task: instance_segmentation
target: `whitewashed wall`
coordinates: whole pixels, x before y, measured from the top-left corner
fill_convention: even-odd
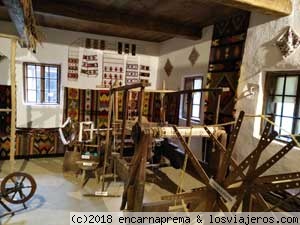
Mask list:
[[[140,48],[145,55],[141,55],[141,59],[146,57],[149,61],[151,70],[151,79],[152,89],[156,88],[156,83],[158,63],[159,45],[155,43],[146,42],[121,38],[96,35],[76,32],[66,31],[48,28],[42,28],[42,30],[45,35],[46,39],[41,46],[38,46],[36,55],[25,49],[21,49],[18,45],[16,57],[17,99],[17,127],[24,127],[47,128],[56,127],[60,126],[62,122],[63,106],[63,92],[61,92],[61,101],[60,105],[54,106],[32,106],[24,104],[23,89],[23,62],[34,62],[60,64],[61,66],[61,81],[62,87],[71,87],[89,89],[95,89],[96,85],[100,84],[100,77],[90,78],[79,76],[78,81],[68,81],[67,76],[68,48],[71,43],[80,38],[90,38],[108,40],[113,42],[118,41],[135,44],[137,45],[137,52]],[[8,33],[12,34],[15,32],[11,23],[0,21],[0,33]],[[5,84],[9,83],[8,71],[6,72],[5,66],[0,66],[1,74],[0,83]],[[9,56],[9,46],[6,39],[0,39],[0,52],[5,51]]]
[[[300,34],[300,0],[294,0],[293,12],[292,15],[278,19],[273,17],[254,13],[251,16],[250,23],[250,27],[248,31],[242,66],[241,74],[238,87],[238,96],[240,96],[245,89],[248,83],[259,84],[259,90],[257,94],[249,98],[244,98],[238,101],[236,107],[238,111],[243,110],[249,114],[263,114],[262,108],[263,102],[263,88],[265,84],[266,71],[287,70],[300,70],[300,48],[286,59],[283,59],[279,50],[275,45],[275,41],[287,26],[292,26],[295,31]],[[247,119],[243,124],[235,151],[236,157],[240,160],[244,158],[250,151],[254,149],[258,141],[260,125],[260,119]],[[292,152],[288,153],[284,159],[280,161],[278,165],[271,169],[271,173],[276,172],[299,171],[299,165],[300,153],[298,149],[294,149]],[[264,158],[269,155],[275,153],[282,145],[274,141],[274,142],[264,155]]]

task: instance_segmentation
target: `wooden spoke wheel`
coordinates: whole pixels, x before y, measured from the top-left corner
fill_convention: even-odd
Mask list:
[[[17,204],[24,203],[30,199],[34,194],[36,190],[36,183],[33,177],[30,175],[26,173],[20,172],[15,172],[10,174],[3,179],[1,183],[1,194],[4,199],[8,202],[13,204]]]

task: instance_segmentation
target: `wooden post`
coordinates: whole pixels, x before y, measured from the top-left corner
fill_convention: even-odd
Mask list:
[[[16,48],[16,44],[17,40],[15,39],[11,39],[11,43],[10,66],[11,87],[11,110],[12,108],[11,115],[11,121],[10,140],[10,156],[11,170],[14,171],[15,158],[16,144],[16,72],[15,68]]]
[[[138,109],[138,123],[140,124],[142,123],[143,107],[144,95],[145,87],[141,87],[140,95],[140,99]]]
[[[123,103],[122,112],[123,118],[122,125],[121,142],[121,144],[120,155],[123,156],[124,144],[125,134],[127,118],[128,110],[128,90],[124,90],[123,95]]]
[[[114,92],[110,91],[109,96],[109,105],[108,118],[108,122],[106,134],[105,147],[104,158],[103,173],[100,180],[101,180],[101,189],[102,193],[104,190],[104,186],[105,184],[104,179],[105,181],[106,170],[108,158],[109,153],[110,137],[111,119],[112,115],[113,105],[113,93]]]

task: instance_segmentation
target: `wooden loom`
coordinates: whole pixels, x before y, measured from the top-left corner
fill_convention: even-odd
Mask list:
[[[137,211],[141,211],[143,206],[143,199],[145,180],[145,174],[146,164],[150,154],[148,150],[153,138],[177,137],[177,135],[172,127],[161,126],[164,124],[164,111],[162,108],[161,111],[162,119],[160,124],[156,123],[142,123],[142,109],[143,105],[142,101],[145,90],[144,84],[138,83],[136,84],[113,88],[110,91],[109,120],[108,124],[111,125],[112,111],[114,111],[113,119],[116,121],[116,117],[117,113],[112,109],[115,104],[116,92],[123,91],[123,106],[122,110],[123,114],[123,118],[127,118],[128,91],[131,89],[141,88],[139,107],[139,116],[136,124],[129,126],[127,120],[123,119],[122,123],[121,146],[120,153],[121,157],[117,156],[114,157],[114,162],[118,164],[117,171],[119,167],[119,175],[127,181],[125,189],[121,208],[124,209],[127,203],[127,209]],[[219,97],[218,105],[219,105],[221,93],[228,90],[224,90],[221,88],[217,88],[213,89],[203,89],[191,90],[175,91],[165,90],[155,91],[163,94],[173,92],[171,93],[187,94],[188,104],[188,113],[187,125],[190,125],[192,94],[194,92],[214,91]],[[135,153],[131,160],[129,169],[128,163],[122,159],[124,145],[125,131],[126,129],[131,131],[135,144]],[[190,136],[196,136],[209,137],[203,127],[194,128],[186,127],[178,128],[181,135],[185,137]],[[109,150],[110,136],[109,132],[107,130],[104,166],[104,172],[102,178],[102,191],[104,191],[104,185],[103,178],[105,177],[108,158],[112,155],[110,149]],[[209,127],[210,131],[220,137],[222,137],[223,143],[226,143],[225,132],[216,127]],[[192,164],[200,164],[191,151],[189,155],[192,159]],[[137,186],[132,190],[132,184],[138,182]],[[215,113],[218,115],[218,106]],[[134,202],[131,201],[134,197]]]
[[[262,153],[277,135],[277,133],[271,129],[272,127],[270,123],[266,124],[256,148],[240,163],[235,162],[232,156],[233,149],[237,139],[244,115],[244,112],[241,112],[236,123],[227,148],[226,149],[206,127],[205,129],[215,144],[217,149],[224,153],[223,159],[218,171],[213,178],[209,178],[199,164],[196,168],[204,183],[205,187],[183,194],[172,196],[165,196],[161,199],[167,200],[190,199],[198,199],[199,205],[193,210],[198,211],[236,211],[240,210],[246,212],[258,210],[269,210],[273,209],[263,198],[261,194],[272,191],[277,191],[296,188],[300,188],[300,173],[294,173],[280,174],[264,176],[263,174],[276,163],[294,147],[296,144],[293,140],[259,166],[258,163]],[[188,149],[182,137],[177,133],[180,140],[186,150]],[[226,193],[233,199],[228,198],[226,203]],[[216,182],[219,187],[216,187]]]

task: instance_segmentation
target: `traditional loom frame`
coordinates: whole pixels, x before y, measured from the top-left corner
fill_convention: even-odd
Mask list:
[[[206,186],[195,190],[177,195],[164,196],[162,200],[184,200],[188,201],[192,199],[198,199],[198,205],[193,211],[222,211],[226,212],[230,211],[235,212],[239,210],[246,212],[255,211],[271,211],[279,206],[282,202],[271,207],[264,199],[262,194],[271,191],[276,191],[296,188],[300,188],[300,172],[286,173],[264,176],[263,174],[289,152],[296,145],[296,141],[293,140],[283,147],[275,154],[270,157],[260,165],[258,163],[262,153],[266,148],[275,138],[278,134],[272,128],[272,123],[268,120],[256,148],[242,161],[238,163],[233,159],[232,154],[244,116],[243,110],[237,120],[227,148],[219,142],[206,126],[205,129],[215,144],[217,149],[224,153],[224,157],[221,164],[218,172],[213,179],[208,177],[206,173],[202,169],[200,164],[195,166],[205,185]],[[188,149],[184,139],[178,135],[185,149]],[[291,197],[295,198],[298,194]]]
[[[137,88],[141,88],[138,109],[138,120],[133,131],[137,136],[142,135],[138,138],[135,138],[135,153],[131,161],[131,168],[126,166],[127,163],[120,157],[115,157],[114,160],[118,161],[117,164],[120,165],[121,170],[126,170],[127,172],[122,171],[123,175],[122,178],[128,177],[127,182],[123,196],[123,199],[121,209],[125,209],[126,202],[128,206],[127,210],[141,211],[143,207],[143,200],[145,180],[145,172],[148,152],[147,151],[151,137],[157,136],[158,137],[167,137],[167,132],[171,136],[176,136],[174,132],[170,132],[171,127],[162,127],[158,124],[152,123],[152,129],[144,128],[145,124],[142,123],[142,116],[143,98],[145,90],[145,84],[139,83],[110,89],[108,123],[110,129],[113,108],[118,109],[115,105],[118,91],[123,91],[123,102],[122,111],[123,115],[121,139],[121,151],[120,149],[121,156],[123,155],[125,132],[127,124],[127,117],[128,91]],[[204,92],[213,91],[218,94],[218,106],[216,109],[216,121],[218,119],[220,99],[223,91],[227,91],[227,89],[217,88],[212,88],[208,89],[201,89],[177,91],[161,90],[163,91],[154,91],[161,93],[169,93],[188,94],[188,116],[187,125],[190,125],[191,120],[192,100],[192,94],[195,92]],[[102,181],[102,191],[104,191],[104,177],[105,177],[108,158],[112,154],[109,148],[110,138],[110,134],[108,129],[106,136],[105,156],[103,174],[101,181]],[[129,196],[134,195],[135,202],[127,202],[127,193],[130,183],[137,181],[139,185],[129,192]],[[195,128],[193,135],[208,137],[203,128]],[[189,156],[193,156],[193,163],[199,163],[191,151],[190,152]],[[115,110],[114,119],[116,121],[118,113]],[[187,131],[184,136],[190,135],[190,131]],[[189,130],[189,127],[184,127],[183,130]],[[161,110],[164,118],[164,111],[162,108]],[[163,118],[163,124],[165,122]],[[129,199],[133,199],[130,196]],[[149,124],[147,124],[148,128]]]
[[[11,89],[11,109],[0,109],[0,112],[11,112],[11,119],[10,140],[10,156],[11,168],[11,172],[13,172],[14,168],[15,159],[16,143],[16,71],[15,67],[16,61],[16,47],[17,41],[20,39],[16,36],[12,35],[2,34],[0,32],[0,37],[9,39],[11,40],[10,53],[10,69]]]

